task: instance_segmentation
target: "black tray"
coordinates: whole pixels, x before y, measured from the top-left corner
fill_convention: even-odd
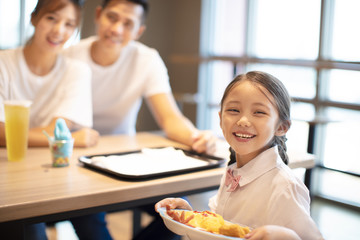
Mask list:
[[[160,165],[157,159],[144,160],[147,161],[153,161],[156,163],[148,162],[145,163],[151,163],[151,167],[138,164],[136,161],[142,161],[140,153],[141,155],[142,150],[114,153],[101,154],[85,156],[81,156],[78,160],[86,167],[114,176],[132,180],[141,180],[160,177],[197,171],[218,167],[225,163],[225,159],[204,154],[199,154],[193,151],[190,151],[179,148],[173,148],[176,150],[182,150],[185,155],[184,159],[180,161],[180,159],[166,159],[166,164]],[[192,166],[176,166],[176,164],[182,164],[186,161],[192,164]],[[124,170],[125,167],[136,168],[135,172],[129,172],[128,170]],[[172,169],[161,170],[160,167],[168,167]],[[157,150],[165,149],[165,147],[160,148],[149,148],[152,149]],[[133,162],[129,161],[134,157],[138,157]],[[177,161],[170,164],[167,161]]]

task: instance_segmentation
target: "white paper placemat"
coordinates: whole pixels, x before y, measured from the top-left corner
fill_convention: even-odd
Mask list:
[[[188,156],[181,150],[170,147],[166,148],[155,149],[145,148],[140,151],[141,152],[121,155],[97,156],[91,158],[91,163],[100,167],[105,168],[118,173],[126,175],[145,175],[189,169],[206,166],[210,163]]]

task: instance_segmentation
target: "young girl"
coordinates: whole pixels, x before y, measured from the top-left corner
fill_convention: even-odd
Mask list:
[[[60,53],[65,43],[75,31],[80,21],[80,3],[76,0],[61,0],[57,1],[39,0],[36,7],[31,15],[31,22],[35,29],[35,33],[25,46],[14,49],[0,51],[0,145],[5,146],[3,100],[22,99],[31,100],[29,142],[29,146],[48,146],[48,142],[42,131],[43,129],[52,134],[56,120],[59,116],[65,119],[69,128],[73,131],[72,135],[75,139],[75,146],[84,147],[95,145],[98,139],[98,133],[92,129],[91,80],[91,70],[82,62],[64,57]]]
[[[286,152],[285,135],[291,125],[290,118],[290,98],[283,84],[276,78],[268,74],[254,71],[237,76],[227,87],[221,100],[220,123],[224,136],[231,148],[231,160],[222,179],[217,195],[210,199],[209,204],[211,210],[221,215],[229,221],[246,225],[252,228],[258,228],[264,225],[278,225],[293,230],[303,239],[322,239],[321,235],[309,214],[310,199],[308,190],[304,184],[294,176],[292,172],[286,165],[288,160]],[[178,198],[161,200],[155,207],[156,209],[168,205],[172,208],[180,208],[191,209],[190,205],[183,200]],[[275,228],[275,232],[283,232],[284,228]],[[250,234],[248,238],[252,239]]]

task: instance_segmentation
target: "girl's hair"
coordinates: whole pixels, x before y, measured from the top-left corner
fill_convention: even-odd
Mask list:
[[[31,20],[35,22],[35,23],[39,21],[44,14],[57,11],[63,8],[68,4],[71,3],[75,6],[76,12],[77,25],[81,24],[80,23],[81,17],[81,9],[83,5],[84,1],[85,0],[55,0],[57,1],[51,0],[38,0],[38,2],[36,6],[31,15]]]
[[[243,81],[248,81],[252,82],[255,86],[258,85],[263,86],[273,97],[275,101],[271,103],[276,107],[279,115],[279,119],[282,124],[286,124],[289,129],[291,124],[290,115],[290,109],[291,99],[288,92],[282,82],[275,77],[267,73],[258,71],[252,71],[247,73],[236,76],[229,84],[225,90],[221,102],[221,112],[222,110],[224,101],[232,89],[238,84]],[[285,135],[283,136],[275,136],[270,146],[278,146],[279,153],[284,163],[287,164],[288,160],[286,143],[286,139]],[[234,150],[230,146],[230,160],[229,164],[236,162]],[[260,92],[262,90],[259,88]],[[265,97],[267,95],[264,93]]]

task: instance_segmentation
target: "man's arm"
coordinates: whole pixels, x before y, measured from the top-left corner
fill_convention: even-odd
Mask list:
[[[192,147],[192,149],[198,152],[205,152],[212,153],[215,149],[215,138],[213,134],[209,131],[200,131],[191,123],[192,122],[183,115],[177,106],[173,96],[170,94],[160,93],[147,98],[147,102],[150,109],[156,121],[166,134],[168,138]]]

